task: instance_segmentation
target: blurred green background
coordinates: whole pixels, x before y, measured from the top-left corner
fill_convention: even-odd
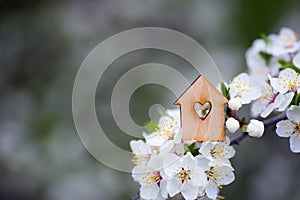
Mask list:
[[[146,26],[155,26],[169,28],[185,33],[201,43],[216,62],[225,80],[229,80],[236,74],[245,70],[244,52],[260,33],[276,33],[284,26],[290,27],[300,34],[300,0],[209,0],[108,0],[104,1],[86,0],[63,1],[53,0],[0,0],[0,181],[0,200],[30,200],[34,199],[57,200],[89,200],[128,199],[136,194],[139,185],[134,183],[130,175],[113,170],[101,164],[88,153],[80,141],[73,123],[71,108],[71,98],[73,82],[77,71],[84,58],[98,43],[115,34],[128,29]],[[273,128],[269,128],[261,140],[249,139],[238,146],[236,155],[232,161],[236,171],[236,181],[222,190],[227,199],[262,200],[300,199],[300,156],[290,152],[288,140],[276,137]],[[174,55],[157,51],[146,50],[131,53],[115,62],[107,72],[105,78],[100,81],[96,101],[97,112],[101,113],[100,122],[106,125],[106,130],[110,131],[110,139],[123,149],[129,149],[129,142],[132,138],[123,134],[115,125],[108,107],[112,89],[112,84],[116,82],[120,76],[134,66],[148,62],[157,62],[177,67],[191,79],[197,76],[188,65]],[[130,108],[133,119],[141,125],[148,120],[147,115],[149,106],[156,102],[170,108],[174,98],[167,89],[156,86],[143,86],[133,95]]]

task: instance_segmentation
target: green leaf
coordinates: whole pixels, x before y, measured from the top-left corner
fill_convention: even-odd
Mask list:
[[[189,152],[194,156],[200,155],[199,154],[199,152],[197,148],[196,147],[196,143],[192,143],[190,146],[186,146],[185,149],[185,155],[188,151]]]
[[[262,51],[260,51],[259,54],[264,60],[268,66],[270,63],[270,61],[272,57],[272,55],[267,53],[268,52]]]
[[[209,112],[211,108],[211,106],[209,103],[205,108],[201,110],[202,115],[204,116],[208,113],[206,112]]]
[[[295,66],[291,61],[289,62],[287,62],[283,60],[279,60],[278,63],[281,64],[281,68],[279,68],[283,70],[289,68],[290,68],[297,72],[298,73],[300,73],[300,69]]]
[[[261,38],[267,45],[272,43],[271,39],[269,38],[268,37],[266,34],[262,33],[260,35]]]
[[[149,121],[145,123],[145,126],[149,132],[153,132],[157,130],[158,128],[158,123],[153,121]]]
[[[230,88],[228,86],[227,88],[224,82],[222,82],[220,83],[221,89],[221,91],[224,97],[226,97],[228,100],[230,96],[229,95]]]
[[[228,91],[226,97],[228,99],[230,99],[230,93],[229,95],[230,89],[230,87],[228,87]]]
[[[243,133],[244,132],[247,132],[247,125],[243,125],[241,129]]]
[[[299,105],[300,101],[300,93],[296,95],[295,95],[292,101],[292,105]]]
[[[184,154],[188,153],[186,152],[191,152],[188,146],[184,146],[185,153]]]
[[[286,65],[287,63],[287,61],[280,59],[279,61],[278,59],[278,63],[281,65]]]
[[[195,142],[193,143],[188,147],[191,149],[195,149],[196,143]]]
[[[246,118],[244,116],[241,120],[241,123],[245,123],[246,122]]]
[[[298,73],[300,73],[300,69],[295,66],[292,64],[288,64],[286,65],[281,67],[280,69],[284,70],[285,69],[290,68],[297,72]]]
[[[223,83],[225,82],[221,82],[220,84],[221,88],[221,91],[224,96],[226,96],[227,92],[227,88],[225,84]]]

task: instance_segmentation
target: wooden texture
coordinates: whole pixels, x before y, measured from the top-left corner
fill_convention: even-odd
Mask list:
[[[195,140],[199,142],[208,141],[225,141],[225,117],[224,104],[228,102],[228,100],[210,83],[202,76],[199,76],[187,90],[179,97],[175,103],[176,105],[180,105],[181,118],[182,136],[182,140],[185,141]],[[199,105],[206,105],[210,102],[210,108],[204,117],[199,114],[195,111],[195,108],[199,108]]]

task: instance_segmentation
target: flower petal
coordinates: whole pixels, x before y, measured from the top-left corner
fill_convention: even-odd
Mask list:
[[[136,154],[151,154],[151,150],[150,146],[143,141],[141,140],[133,140],[130,142],[130,146],[132,150],[132,152],[134,152]]]
[[[290,83],[295,82],[297,79],[297,74],[293,69],[289,68],[288,68],[284,70],[279,73],[279,83],[283,88],[284,90],[289,91],[287,90],[291,89],[291,87]],[[283,92],[278,91],[281,93]]]
[[[158,124],[160,130],[167,129],[169,129],[170,125],[171,124],[172,124],[174,120],[171,118],[167,116],[164,116],[160,118]]]
[[[262,113],[264,109],[265,109],[269,102],[266,99],[262,98],[260,99],[259,99],[252,104],[251,111],[252,116],[257,116]]]
[[[209,165],[210,160],[209,160],[206,158],[200,155],[196,156],[196,158],[198,162],[198,166],[204,171],[205,171],[209,170],[210,166]]]
[[[196,166],[197,166],[197,161],[193,155],[189,152],[183,157],[182,161],[184,165],[191,168],[191,167]]]
[[[237,96],[238,94],[241,99],[242,104],[247,104],[251,102],[251,100],[254,100],[260,97],[261,93],[261,91],[259,88],[252,84],[250,79],[249,75],[245,73],[242,73],[237,76],[238,77],[233,78],[233,81],[232,81],[229,86],[230,88],[229,94],[230,92],[230,97],[233,98]]]
[[[293,134],[290,138],[290,148],[292,152],[296,153],[300,153],[300,136],[297,132],[296,134]]]
[[[230,161],[227,159],[215,159],[209,162],[209,166],[214,167],[227,166],[231,168],[233,170],[234,170],[232,166],[231,165]]]
[[[142,185],[140,189],[140,196],[144,199],[154,199],[158,196],[159,190],[159,188],[157,184],[153,184],[149,185]]]
[[[276,127],[276,134],[280,137],[289,137],[293,134],[294,130],[294,125],[288,120],[281,120],[283,121],[279,121],[276,125],[277,129]]]
[[[204,187],[206,185],[207,181],[207,176],[202,168],[198,166],[196,166],[193,170],[190,176],[191,178],[192,183],[193,185],[198,187],[200,186]]]
[[[229,93],[231,98],[235,98],[237,95],[239,91],[238,91],[236,87],[231,87],[233,86],[229,85],[230,88]]]
[[[287,111],[287,115],[288,119],[293,121],[297,123],[300,123],[300,107],[298,106],[292,105]]]
[[[163,156],[159,155],[152,155],[148,162],[147,166],[153,170],[151,171],[160,171],[162,169],[163,165]]]
[[[160,154],[165,154],[171,152],[171,151],[174,146],[174,140],[168,140],[162,144],[159,148],[160,152]]]
[[[168,192],[166,187],[167,185],[167,181],[168,180],[164,179],[160,181],[160,188],[162,197],[166,199],[168,196]]]
[[[215,173],[219,175],[218,176],[217,180],[219,185],[227,185],[231,183],[235,180],[235,177],[231,167],[227,166],[221,166],[223,167],[219,167],[215,168]]]
[[[182,165],[181,160],[179,157],[174,154],[170,153],[169,153],[164,156],[163,165],[164,171],[168,176],[172,176],[175,174],[173,173],[178,173],[180,170]]]
[[[294,92],[291,92],[287,93],[283,95],[284,99],[281,103],[278,108],[278,111],[281,112],[285,110],[291,102],[295,94]],[[279,94],[278,96],[282,95],[283,94]]]
[[[299,94],[300,92],[300,74],[299,74],[297,79],[296,82],[297,93]],[[299,43],[300,43],[300,42],[299,41]]]
[[[270,104],[265,108],[261,114],[261,117],[265,118],[269,115],[270,115],[273,110],[275,109],[276,105],[273,103]]]
[[[167,109],[166,112],[166,114],[175,119],[175,121],[181,122],[180,121],[180,109]]]
[[[279,80],[278,78],[270,78],[270,82],[273,88],[280,93],[284,94],[285,93],[287,92],[289,88],[286,86],[280,81]]]
[[[212,158],[210,154],[211,149],[213,149],[215,145],[214,143],[213,145],[213,143],[209,141],[206,141],[202,143],[200,149],[199,148],[199,153],[200,153],[205,157],[209,159],[213,159]]]
[[[171,197],[172,197],[179,193],[181,189],[181,186],[182,184],[180,179],[173,177],[167,180],[167,185],[166,187],[168,192],[170,196]]]
[[[151,134],[146,136],[145,138],[147,143],[152,146],[160,146],[167,140],[167,136],[163,134],[162,134],[159,132],[154,132]]]
[[[207,197],[211,199],[216,199],[218,195],[219,191],[219,189],[215,182],[211,181],[207,184],[207,185],[205,189]]]
[[[197,186],[193,186],[193,185],[186,181],[182,184],[181,188],[181,192],[185,200],[193,200],[197,198],[199,189]]]
[[[137,165],[139,166],[135,166],[132,170],[132,176],[134,180],[134,181],[138,182],[143,178],[141,177],[145,175],[145,171],[147,171],[147,170],[145,166],[143,166]]]
[[[241,93],[241,96],[242,104],[248,104],[253,100],[254,100],[258,99],[261,95],[261,91],[258,87],[251,85],[252,86],[248,89],[249,91],[250,92],[245,92]]]
[[[176,144],[181,143],[182,138],[182,134],[180,126],[176,127],[173,129],[173,132],[175,132],[174,135],[175,133],[174,137],[174,141]]]

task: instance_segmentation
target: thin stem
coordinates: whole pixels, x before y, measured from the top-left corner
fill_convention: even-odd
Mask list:
[[[265,121],[261,121],[263,122],[265,127],[271,126],[272,125],[278,122],[279,121],[286,119],[286,113],[285,112],[281,113],[281,114],[269,119],[263,120]],[[241,133],[237,136],[231,140],[230,145],[239,145],[242,141],[248,137],[248,133],[244,132]],[[236,119],[241,122],[237,117]]]

